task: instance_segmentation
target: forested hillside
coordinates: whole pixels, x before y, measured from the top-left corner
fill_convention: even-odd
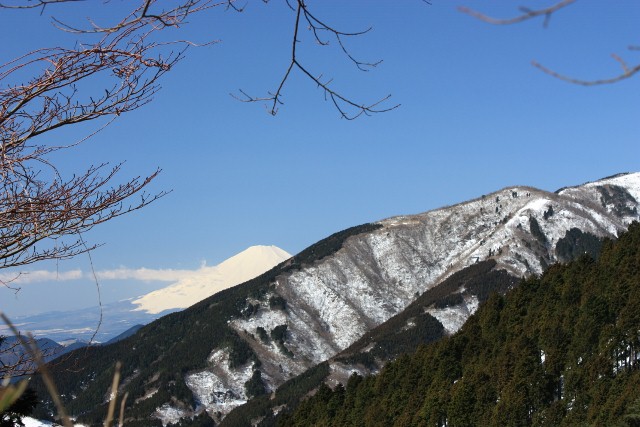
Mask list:
[[[516,284],[513,278],[539,274],[556,261],[566,261],[581,253],[598,254],[600,238],[615,238],[639,218],[640,173],[621,175],[552,193],[528,187],[511,187],[455,205],[415,215],[400,216],[344,230],[317,243],[263,275],[212,296],[183,311],[162,318],[146,326],[131,337],[113,345],[76,352],[51,367],[68,410],[84,425],[102,425],[115,361],[122,362],[121,396],[128,393],[125,409],[127,427],[211,422],[232,426],[273,423],[273,414],[294,411],[298,397],[305,397],[322,382],[346,384],[354,371],[365,377],[402,353],[415,351],[416,346],[454,334],[492,291],[502,292]],[[53,407],[37,377],[31,384],[43,400],[36,416],[53,417]]]
[[[552,266],[543,276],[530,278],[504,296],[493,294],[456,334],[401,357],[386,367],[379,375],[365,378],[353,375],[345,387],[339,386],[333,390],[323,386],[293,414],[282,417],[279,426],[480,426],[640,425],[640,279],[640,224],[634,223],[616,242],[606,240],[597,262],[586,255],[568,264]]]

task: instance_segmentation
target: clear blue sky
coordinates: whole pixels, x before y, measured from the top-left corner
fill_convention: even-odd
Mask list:
[[[67,169],[85,165],[126,160],[125,177],[164,169],[150,190],[172,189],[173,193],[143,210],[119,219],[86,235],[87,240],[106,243],[92,254],[97,270],[118,268],[195,269],[205,260],[210,266],[254,244],[273,244],[293,253],[340,229],[396,215],[417,213],[455,203],[511,185],[529,185],[551,191],[620,172],[640,170],[640,76],[612,85],[586,88],[557,81],[530,66],[533,59],[564,73],[589,80],[619,74],[620,66],[609,56],[616,52],[633,64],[640,62],[640,51],[627,51],[630,44],[639,45],[640,3],[634,0],[610,2],[583,0],[553,16],[548,29],[538,20],[497,28],[456,11],[461,4],[501,17],[513,16],[519,6],[553,2],[433,0],[431,6],[421,1],[308,1],[318,16],[348,32],[372,26],[374,30],[349,44],[354,55],[365,60],[385,60],[376,70],[361,73],[334,47],[317,48],[307,36],[299,47],[301,59],[314,71],[334,78],[334,87],[357,101],[368,102],[392,93],[391,103],[402,104],[393,112],[344,121],[312,83],[296,72],[284,88],[285,104],[275,118],[267,114],[262,104],[243,104],[228,96],[239,88],[256,95],[275,89],[288,64],[294,15],[280,0],[268,3],[252,0],[242,14],[218,9],[194,18],[175,37],[200,42],[220,38],[220,44],[190,50],[184,60],[163,80],[163,88],[150,105],[123,117],[61,162]],[[0,309],[12,314],[95,305],[95,289],[88,280],[26,283],[18,297],[0,288]],[[50,6],[43,15],[1,11],[2,60],[62,36],[49,28],[49,15],[61,16]],[[106,301],[143,293],[160,284],[121,280],[102,283]],[[59,272],[90,269],[86,256],[57,265]],[[105,6],[97,0],[78,13],[100,16]],[[78,128],[60,133],[60,138],[82,136]],[[33,265],[29,269],[53,269],[51,265]]]

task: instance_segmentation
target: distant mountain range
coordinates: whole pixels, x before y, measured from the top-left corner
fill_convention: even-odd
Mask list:
[[[640,173],[623,174],[551,193],[529,187],[510,187],[463,203],[416,215],[396,217],[344,230],[321,241],[255,279],[220,292],[183,311],[167,315],[140,329],[136,334],[113,345],[75,353],[52,369],[59,374],[61,394],[76,397],[66,402],[70,410],[88,425],[100,424],[105,412],[104,395],[110,384],[114,360],[123,361],[124,390],[129,391],[127,426],[167,425],[180,422],[184,425],[207,425],[212,419],[225,425],[268,424],[276,412],[287,411],[292,403],[324,382],[329,384],[346,383],[353,372],[373,373],[400,352],[410,351],[421,343],[437,340],[456,332],[492,292],[504,292],[516,286],[519,278],[540,274],[555,262],[566,262],[585,252],[597,256],[603,238],[615,238],[639,217]],[[43,413],[53,409],[45,405]]]
[[[200,269],[198,274],[148,294],[104,305],[102,311],[103,318],[98,329],[100,318],[100,307],[93,307],[76,310],[49,312],[31,316],[21,316],[11,319],[21,331],[31,331],[37,338],[48,338],[58,342],[74,338],[88,343],[92,338],[95,343],[105,342],[133,327],[150,323],[163,315],[183,309],[219,291],[238,284],[257,276],[292,256],[285,251],[275,246],[252,246],[217,265]],[[1,325],[0,334],[9,335],[6,326]]]

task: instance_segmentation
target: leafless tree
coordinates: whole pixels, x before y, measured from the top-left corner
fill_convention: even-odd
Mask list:
[[[92,43],[79,42],[72,48],[58,47],[38,49],[6,62],[0,68],[0,166],[0,268],[15,267],[49,259],[64,259],[92,249],[96,245],[86,245],[81,234],[97,225],[144,206],[166,193],[146,194],[143,189],[157,176],[158,172],[117,183],[121,166],[110,167],[105,164],[93,165],[67,178],[50,160],[52,154],[72,148],[92,135],[85,136],[64,145],[52,144],[47,141],[54,130],[84,122],[95,121],[98,130],[120,115],[137,109],[149,102],[158,89],[158,80],[182,58],[182,51],[166,54],[166,45],[152,39],[153,33],[162,29],[163,25],[179,25],[181,8],[155,15],[148,14],[152,2],[146,2],[114,26],[103,28],[94,25],[90,28]],[[43,0],[38,2],[28,2],[22,6],[1,4],[3,8],[41,7],[65,1]],[[99,79],[103,86],[91,93],[83,92],[87,82]],[[60,22],[59,26],[68,31],[78,31]],[[19,81],[27,72],[34,76],[26,81]],[[131,198],[139,194],[137,201]]]
[[[185,26],[190,16],[220,7],[242,12],[235,0],[135,0],[128,7],[125,2],[115,6],[128,8],[121,19],[104,24],[99,16],[79,23],[53,18],[53,22],[58,29],[76,36],[73,46],[42,47],[14,58],[0,59],[0,269],[16,268],[41,261],[67,259],[94,249],[97,244],[84,242],[83,234],[99,224],[139,209],[164,196],[165,192],[149,194],[145,189],[158,175],[159,169],[145,176],[121,179],[122,164],[113,166],[103,163],[89,165],[71,175],[58,168],[53,158],[62,155],[73,155],[75,147],[89,139],[119,116],[136,110],[151,101],[159,89],[161,78],[183,59],[186,51],[194,43],[166,38],[164,30]],[[251,98],[242,91],[244,102],[268,101],[273,115],[282,104],[285,85],[293,70],[301,72],[313,82],[344,118],[350,119],[396,108],[380,106],[389,96],[368,104],[358,103],[330,86],[330,82],[311,72],[299,58],[301,26],[306,23],[313,39],[323,46],[329,45],[328,36],[336,41],[335,46],[359,69],[365,71],[379,64],[357,61],[346,47],[344,39],[368,33],[339,31],[314,15],[304,0],[285,0],[291,9],[293,34],[291,61],[275,92],[266,97]],[[0,365],[0,376],[28,373],[34,365],[17,341],[0,352],[13,362]],[[0,12],[12,9],[38,9],[42,12],[53,7],[70,7],[83,0],[0,0]],[[57,130],[81,123],[93,124],[93,131],[61,144],[54,142]],[[12,280],[4,279],[0,284],[18,291]],[[100,8],[114,7],[113,3],[104,2]]]
[[[163,41],[159,34],[165,28],[182,26],[190,15],[221,6],[241,11],[233,1],[191,0],[164,1],[140,0],[135,8],[118,22],[102,25],[91,19],[83,26],[53,19],[60,30],[78,34],[76,46],[38,49],[0,65],[0,171],[2,191],[0,195],[0,268],[15,267],[49,259],[64,259],[92,249],[95,245],[84,245],[82,233],[101,223],[145,206],[165,194],[145,194],[144,189],[157,175],[159,171],[115,185],[122,165],[95,164],[67,179],[49,159],[52,153],[71,149],[91,135],[65,145],[47,143],[47,136],[57,129],[84,122],[96,121],[98,130],[120,115],[137,109],[149,102],[159,88],[159,80],[179,62],[190,43],[183,41]],[[388,110],[396,107],[380,108],[380,103],[388,98],[369,104],[359,104],[338,92],[308,70],[298,58],[296,50],[301,20],[305,21],[318,43],[328,45],[323,35],[333,36],[339,47],[358,68],[365,70],[378,64],[357,61],[346,48],[343,39],[368,32],[349,33],[336,30],[313,14],[302,0],[289,5],[295,13],[291,62],[276,91],[267,98],[245,98],[249,101],[268,100],[272,102],[271,111],[274,115],[282,101],[283,88],[293,68],[299,70],[316,83],[345,119]],[[10,3],[0,3],[0,9],[46,8],[79,0],[17,0]],[[86,81],[100,81],[98,89],[87,93]],[[29,72],[34,76],[25,82],[19,79]]]
[[[570,5],[574,4],[578,0],[561,0],[545,8],[533,9],[526,7],[520,7],[520,13],[514,17],[502,19],[496,18],[479,12],[466,7],[460,7],[459,10],[485,22],[495,25],[507,25],[520,23],[535,18],[544,18],[543,25],[548,26],[551,18],[554,14]],[[610,56],[621,66],[622,71],[608,78],[591,80],[577,78],[560,73],[536,61],[532,61],[532,65],[547,74],[564,81],[574,84],[585,86],[591,86],[615,83],[624,80],[633,76],[640,72],[640,63],[631,65],[619,55],[614,53]],[[640,50],[640,46],[632,45],[627,48],[631,51],[636,51]]]

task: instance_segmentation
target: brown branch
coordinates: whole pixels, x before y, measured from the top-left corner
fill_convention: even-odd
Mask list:
[[[0,3],[0,8],[11,9],[32,9],[41,8],[43,12],[45,7],[51,4],[56,4],[74,2],[81,2],[86,0],[38,0],[30,2],[24,4],[14,4]]]
[[[549,7],[540,9],[529,9],[525,7],[520,7],[520,10],[524,13],[511,18],[501,19],[492,17],[466,7],[459,7],[458,10],[463,13],[467,14],[485,22],[495,25],[509,25],[523,22],[537,17],[544,16],[544,25],[547,26],[552,15],[559,10],[575,2],[577,0],[562,0]]]
[[[141,208],[163,196],[167,193],[147,194],[143,190],[158,175],[159,169],[146,177],[138,177],[118,183],[121,164],[109,169],[106,165],[92,166],[65,179],[48,156],[55,152],[69,149],[93,136],[117,117],[146,105],[159,89],[159,81],[183,56],[189,42],[164,42],[154,35],[169,25],[178,26],[189,15],[219,4],[211,1],[188,0],[169,10],[153,11],[156,0],[145,0],[130,14],[114,26],[104,28],[95,26],[86,31],[78,30],[79,36],[86,33],[102,33],[102,37],[89,44],[78,42],[74,48],[55,47],[38,49],[0,65],[0,212],[0,268],[17,267],[49,259],[65,259],[94,249],[97,245],[86,245],[78,236],[97,225]],[[56,145],[43,141],[44,137],[60,128],[98,120],[97,130],[66,144]],[[74,0],[40,0],[42,1],[2,3],[0,8],[27,8],[40,7]],[[100,79],[104,87],[93,92],[80,92],[77,86],[90,79]],[[29,74],[33,76],[26,81],[18,80]]]
[[[37,365],[38,370],[47,389],[57,409],[59,417],[60,417],[65,427],[73,427],[73,424],[68,416],[62,403],[56,386],[45,364],[43,355],[36,343],[34,338],[29,334],[26,340],[22,337],[13,324],[4,313],[0,311],[0,317],[18,339],[19,343],[27,352],[32,361]]]
[[[592,86],[616,83],[629,78],[639,73],[640,73],[640,64],[630,67],[623,65],[623,73],[610,78],[593,80],[587,80],[579,79],[562,74],[548,68],[535,61],[532,61],[532,65],[547,74],[563,81],[574,84],[585,86]]]
[[[459,7],[459,11],[467,14],[485,22],[496,25],[507,25],[514,24],[538,17],[544,16],[544,26],[547,26],[552,15],[561,9],[575,3],[576,0],[562,0],[549,7],[540,9],[530,9],[523,7],[519,8],[524,12],[512,18],[502,19],[498,19],[484,14],[466,7]],[[569,83],[585,86],[592,86],[616,83],[636,75],[640,72],[640,64],[633,66],[629,66],[618,54],[612,54],[613,59],[619,63],[622,69],[622,73],[609,78],[592,80],[579,79],[555,71],[543,65],[536,61],[532,61],[532,65],[547,74],[553,77]],[[628,50],[639,50],[638,46],[628,46]]]

